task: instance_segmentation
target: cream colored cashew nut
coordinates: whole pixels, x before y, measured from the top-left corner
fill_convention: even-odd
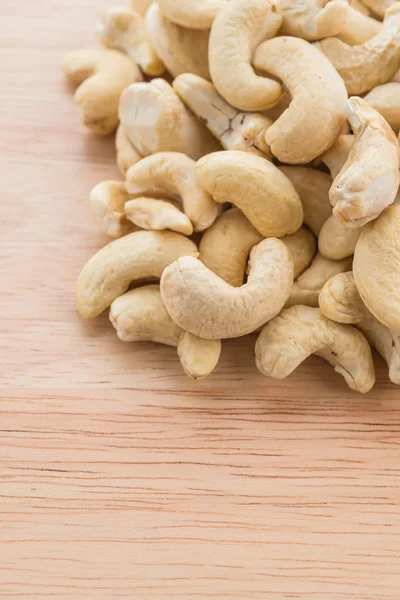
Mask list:
[[[400,2],[387,11],[382,29],[376,36],[359,46],[351,46],[336,38],[328,38],[317,43],[319,50],[326,55],[342,78],[350,95],[360,95],[381,84],[388,82],[393,77],[400,67]]]
[[[386,11],[399,0],[363,0],[363,3],[375,14],[379,17],[384,18]]]
[[[161,292],[164,303],[173,320],[186,331],[207,339],[224,339],[242,336],[252,332],[279,313],[288,298],[293,280],[293,263],[288,249],[281,240],[270,238],[263,241],[253,248],[250,255],[250,271],[247,283],[239,288],[231,286],[206,267],[200,260],[190,257],[179,259],[164,270],[161,281]]]
[[[330,200],[333,207],[333,214],[349,227],[361,227],[378,216],[385,208],[394,202],[400,183],[400,153],[398,141],[394,133],[382,116],[377,112],[366,102],[360,98],[350,98],[347,104],[348,119],[354,131],[354,142],[351,148],[347,161],[333,183],[330,192]]]
[[[136,197],[146,195],[159,195],[181,201],[183,205],[183,210],[192,223],[195,231],[204,231],[214,222],[218,215],[220,209],[207,191],[201,187],[196,177],[196,163],[184,154],[171,152],[162,152],[145,158],[134,166],[128,171],[126,184],[129,194]]]
[[[400,130],[400,83],[396,82],[390,82],[372,89],[363,99],[378,112],[379,112],[388,123],[393,130]]]
[[[141,15],[123,6],[114,6],[108,10],[101,23],[96,26],[96,34],[105,47],[121,51],[126,54],[136,63],[140,66],[143,72],[150,76],[158,76],[163,73],[165,69],[164,65],[155,52],[149,40],[144,19]]]
[[[120,124],[118,127],[116,134],[115,142],[117,158],[117,164],[122,174],[125,175],[131,166],[133,166],[137,162],[142,159],[142,156],[135,148],[128,138],[122,125]]]
[[[319,296],[319,303],[322,314],[328,318],[339,323],[354,324],[365,336],[368,341],[388,363],[390,380],[400,386],[400,333],[392,331],[383,325],[374,317],[363,303],[356,287],[352,271],[335,276],[326,283]]]
[[[361,0],[350,0],[350,4],[353,9],[367,16],[370,16],[371,12],[364,2]]]
[[[389,207],[374,221],[366,225],[363,229],[355,251],[353,269],[354,278],[357,288],[364,303],[374,316],[383,324],[390,329],[400,333],[400,204],[396,203]]]
[[[173,22],[183,27],[197,29],[209,29],[218,13],[228,4],[229,0],[159,0],[158,4],[164,16]]]
[[[382,23],[371,17],[366,14],[361,14],[356,8],[353,2],[347,6],[347,13],[344,28],[335,36],[340,40],[351,46],[358,46],[363,44],[379,34],[382,28]]]
[[[84,49],[67,54],[62,61],[62,68],[66,76],[70,81],[79,85],[74,96],[75,102],[81,106],[84,125],[94,133],[105,135],[115,131],[118,125],[118,105],[122,91],[132,83],[143,79],[140,70],[128,57],[115,50],[95,49]]]
[[[112,304],[110,310],[110,319],[117,332],[118,337],[123,341],[128,342],[150,341],[171,346],[177,347],[180,360],[185,372],[192,378],[198,379],[208,376],[214,370],[218,363],[221,351],[221,342],[217,340],[205,340],[184,331],[174,323],[166,310],[161,298],[159,285],[150,285],[134,289],[117,298]]]
[[[124,207],[129,198],[124,182],[109,180],[100,183],[93,188],[90,194],[90,202],[92,210],[97,220],[107,235],[114,238],[120,237],[132,232],[136,229],[126,218]]]
[[[126,134],[133,145],[143,156],[166,151],[181,152],[196,160],[206,154],[220,149],[219,144],[204,126],[193,115],[185,106],[169,83],[162,79],[155,79],[148,83],[137,83],[130,86],[122,93],[119,110],[120,120]]]
[[[291,37],[277,37],[261,44],[254,53],[253,64],[258,69],[280,78],[293,97],[289,107],[275,123],[267,130],[266,141],[272,152],[280,161],[288,163],[303,163],[310,162],[330,147],[339,135],[346,117],[345,108],[347,93],[342,80],[332,65],[315,47],[305,40]]]
[[[146,14],[146,24],[149,37],[153,47],[157,54],[173,77],[175,77],[182,73],[188,72],[196,74],[207,79],[210,78],[208,63],[208,54],[209,30],[198,30],[185,28],[175,24],[170,21],[163,16],[157,3],[155,1],[149,8]]]
[[[356,328],[335,323],[322,315],[319,309],[305,306],[295,306],[284,311],[264,327],[256,343],[256,366],[262,374],[277,379],[282,379],[291,375],[300,364],[313,354],[321,357],[331,364],[339,374],[343,376],[348,386],[355,391],[362,393],[366,393],[371,390],[375,382],[375,372],[370,347],[366,339]]]
[[[255,228],[265,237],[275,236],[280,237],[293,233],[303,224],[303,210],[298,194],[289,180],[280,170],[271,163],[263,158],[247,152],[233,151],[222,151],[203,157],[197,164],[197,177],[201,186],[211,194],[215,201],[221,204],[231,202],[239,207]]]
[[[298,231],[281,239],[289,249],[294,265],[294,279],[296,279],[309,267],[313,260],[316,252],[316,239],[312,232],[306,227],[301,227]]]
[[[302,38],[306,40],[312,41],[337,35],[344,28],[346,21],[348,5],[346,1],[342,0],[332,0],[328,2],[325,0],[276,0],[276,7],[283,17],[283,21],[280,34]]]
[[[164,269],[182,255],[197,256],[197,246],[187,238],[177,233],[166,231],[161,232],[145,231],[137,231],[110,243],[94,255],[82,270],[77,283],[77,301],[79,312],[83,318],[93,318],[101,314],[113,301],[124,293],[132,282],[161,276]]]
[[[362,228],[357,229],[348,227],[339,220],[336,216],[332,215],[324,224],[320,232],[318,240],[318,248],[321,254],[326,258],[333,260],[340,260],[353,255],[359,238],[361,234]]]
[[[218,93],[212,83],[193,74],[182,74],[173,81],[173,88],[182,100],[208,129],[220,142],[223,148],[227,150],[238,150],[247,151],[268,158],[272,158],[271,152],[265,140],[265,134],[268,128],[272,125],[273,121],[262,113],[243,112],[228,104]]]
[[[171,201],[168,202],[163,200],[145,197],[142,197],[127,201],[124,205],[124,212],[126,219],[138,227],[149,230],[163,230],[167,229],[189,236],[193,234],[193,227],[191,222],[187,216]]]
[[[273,3],[268,0],[231,0],[219,13],[212,26],[209,45],[209,65],[212,80],[217,90],[225,100],[233,106],[242,110],[258,111],[267,109],[277,104],[282,96],[282,89],[279,83],[271,79],[257,75],[252,67],[251,62],[255,49],[264,40],[275,36],[282,22],[282,17],[277,11]]]
[[[340,135],[335,143],[320,157],[321,161],[327,166],[333,179],[337,176],[343,167],[347,160],[354,141],[354,137],[352,134]]]
[[[130,5],[131,9],[139,14],[143,17],[144,17],[148,9],[153,2],[153,0],[130,0]]]

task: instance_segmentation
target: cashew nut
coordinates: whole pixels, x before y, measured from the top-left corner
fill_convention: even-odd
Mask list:
[[[184,212],[192,223],[195,231],[202,231],[208,228],[218,216],[219,208],[210,195],[198,183],[196,177],[196,163],[184,154],[172,152],[162,152],[145,158],[132,167],[127,174],[127,189],[130,194],[136,197],[151,194],[168,196],[172,199],[181,200],[183,205]]]
[[[209,80],[210,78],[208,63],[208,54],[209,30],[198,30],[185,28],[175,24],[164,17],[161,12],[157,2],[155,2],[149,8],[146,14],[146,24],[149,37],[153,47],[158,55],[165,65],[168,71],[175,77],[182,73],[188,72],[196,74]]]
[[[98,184],[93,189],[90,194],[90,203],[93,211],[98,221],[107,235],[116,238],[123,236],[137,229],[126,219],[124,211],[124,206],[129,197],[123,182],[109,180]]]
[[[118,106],[121,93],[128,86],[135,81],[141,80],[142,76],[138,67],[128,57],[117,51],[101,49],[84,49],[70,53],[63,58],[62,68],[66,76],[70,81],[79,85],[73,98],[81,107],[85,126],[95,133],[103,135],[113,132],[118,124]]]
[[[198,29],[209,29],[220,10],[226,6],[229,0],[159,0],[158,5],[159,3],[162,13],[173,22],[184,27]]]
[[[287,378],[307,358],[313,354],[322,357],[334,367],[336,372],[342,375],[350,388],[361,393],[365,393],[371,390],[375,382],[375,372],[370,347],[362,333],[353,327],[336,323],[323,316],[319,309],[305,306],[295,306],[284,311],[265,326],[256,342],[256,361],[257,367],[262,374],[278,379]]]
[[[400,333],[389,329],[380,323],[370,312],[363,303],[356,288],[352,272],[336,275],[326,283],[319,296],[319,303],[322,314],[328,318],[339,323],[354,324],[364,334],[368,341],[388,363],[390,380],[400,386]]]
[[[382,28],[382,24],[380,22],[366,14],[361,14],[352,3],[352,5],[347,7],[347,12],[345,24],[342,30],[335,36],[340,40],[351,46],[361,45],[379,34]]]
[[[131,9],[139,14],[144,17],[153,0],[130,0]]]
[[[120,170],[123,175],[125,175],[131,166],[132,166],[142,158],[142,157],[130,141],[127,136],[121,123],[118,127],[116,134],[115,142],[117,158],[117,163]]]
[[[311,41],[337,35],[344,27],[346,20],[348,4],[342,0],[332,0],[328,2],[324,0],[276,0],[276,6],[283,17],[283,21],[280,34],[302,38]]]
[[[225,100],[234,106],[242,110],[264,110],[276,105],[282,96],[282,89],[279,83],[271,79],[258,76],[251,65],[252,56],[256,48],[263,40],[273,37],[277,32],[282,22],[282,17],[276,10],[275,6],[268,0],[232,0],[219,13],[212,26],[209,45],[209,65],[212,80],[217,90]]]
[[[369,9],[362,1],[363,0],[351,0],[351,7],[355,10],[365,15],[370,16],[371,13]]]
[[[211,83],[195,75],[189,74],[182,74],[174,80],[173,87],[181,99],[194,113],[199,119],[220,142],[223,148],[229,150],[239,150],[248,151],[267,158],[272,158],[269,148],[265,141],[265,132],[272,124],[272,120],[263,114],[243,112],[233,107],[222,98]]]
[[[297,279],[311,264],[314,258],[316,250],[316,240],[312,232],[306,227],[301,227],[298,231],[290,235],[281,238],[281,241],[285,243],[291,254],[294,266],[294,279]]]
[[[166,310],[161,298],[159,285],[149,285],[134,289],[117,298],[112,304],[110,310],[110,319],[117,332],[118,337],[123,341],[130,342],[149,341],[177,347],[180,360],[185,372],[191,377],[198,379],[207,376],[214,370],[218,363],[221,351],[221,342],[217,340],[205,340],[184,331],[174,323]]]
[[[395,134],[380,114],[373,109],[369,104],[360,98],[350,98],[347,104],[348,119],[354,131],[354,142],[351,148],[347,161],[333,183],[330,192],[330,200],[333,207],[333,214],[349,227],[361,227],[378,216],[388,206],[394,202],[400,182],[400,174],[399,170],[400,156],[399,145]]]
[[[385,15],[386,11],[399,0],[363,0],[363,3],[375,14],[382,19]]]
[[[400,83],[394,82],[389,82],[375,88],[364,97],[364,100],[374,108],[378,112],[379,112],[392,128],[396,130],[400,129]]]
[[[321,254],[326,258],[333,260],[340,260],[353,255],[359,238],[361,234],[362,228],[357,229],[348,227],[344,224],[333,214],[324,224],[321,229],[318,241],[318,247]]]
[[[220,146],[214,138],[207,130],[188,110],[170,85],[162,79],[155,79],[148,83],[137,83],[130,86],[123,92],[120,103],[119,116],[125,131],[132,144],[143,156],[166,151],[181,152],[196,160],[207,153],[218,150]]]
[[[343,79],[349,95],[359,95],[369,91],[376,86],[389,81],[400,67],[400,3],[396,3],[386,13],[382,29],[376,36],[359,46],[351,46],[336,38],[328,38],[315,44],[328,58]]]
[[[109,9],[102,22],[96,28],[97,35],[105,47],[121,51],[126,54],[136,63],[141,67],[142,71],[148,75],[153,76],[161,75],[165,69],[163,64],[155,53],[149,40],[144,19],[141,15],[128,9],[123,6],[116,6]]]
[[[253,61],[256,68],[269,73],[281,79],[293,97],[288,109],[281,116],[266,132],[266,141],[272,152],[280,161],[290,163],[305,163],[311,161],[331,146],[339,135],[346,116],[345,107],[347,93],[343,82],[330,62],[315,47],[305,40],[289,37],[277,37],[261,44],[256,50]]]
[[[352,134],[340,135],[335,143],[320,157],[321,161],[327,166],[333,179],[337,177],[347,160],[354,141],[354,137]]]
[[[184,236],[173,232],[165,231],[161,232],[137,231],[110,243],[102,249],[90,259],[80,274],[77,284],[77,301],[79,312],[83,318],[93,318],[99,315],[118,297],[124,293],[132,282],[153,277],[160,277],[165,268],[179,257],[185,255],[197,255],[196,245]]]
[[[353,269],[354,278],[357,288],[364,303],[374,316],[387,327],[400,333],[400,204],[396,203],[389,207],[374,221],[366,225],[363,229],[355,251]]]
[[[280,237],[294,232],[301,226],[303,218],[303,210],[298,194],[289,180],[282,172],[269,161],[248,152],[232,151],[222,151],[203,157],[197,164],[197,177],[199,182],[212,196],[217,203],[231,202],[240,208],[255,228],[265,237],[273,236]]]
[[[161,292],[164,303],[173,320],[183,329],[206,339],[224,339],[242,336],[254,331],[263,324],[278,314],[288,298],[293,280],[293,263],[288,249],[282,241],[272,238],[263,241],[253,248],[250,255],[250,271],[247,283],[241,287],[233,287],[212,272],[199,260],[192,257],[181,258],[165,269],[161,281]]]
[[[124,206],[125,214],[126,218],[134,224],[142,229],[157,230],[163,230],[168,229],[189,236],[193,234],[193,226],[189,219],[184,213],[180,211],[174,203],[156,199],[143,197],[127,201]]]
[[[310,266],[294,283],[291,290],[290,296],[286,304],[286,308],[296,305],[304,305],[312,307],[317,307],[319,294],[322,288],[329,279],[335,275],[351,269],[352,257],[349,257],[342,260],[330,260],[324,257],[318,252]]]

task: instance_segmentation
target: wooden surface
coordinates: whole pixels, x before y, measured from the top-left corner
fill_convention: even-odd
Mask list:
[[[174,349],[149,344],[129,345],[118,341],[105,316],[87,324],[78,318],[74,304],[74,282],[84,262],[107,241],[94,222],[88,206],[88,191],[100,180],[117,176],[112,139],[99,139],[85,132],[57,65],[63,52],[92,42],[91,30],[106,2],[94,0],[2,0],[0,8],[0,62],[1,68],[0,155],[2,222],[0,245],[1,390],[0,413],[0,598],[128,598],[155,600],[247,599],[392,600],[400,599],[400,390],[388,383],[385,365],[377,359],[378,387],[365,397],[354,395],[324,361],[312,358],[286,382],[270,381],[257,373],[253,356],[254,338],[224,343],[222,361],[214,376],[197,384],[183,375]]]

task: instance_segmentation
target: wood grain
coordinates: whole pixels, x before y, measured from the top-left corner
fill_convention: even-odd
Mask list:
[[[222,361],[215,375],[203,382],[191,382],[182,373],[174,349],[147,344],[131,345],[118,342],[105,316],[87,324],[76,317],[73,282],[87,258],[107,241],[92,219],[87,201],[90,188],[102,179],[117,177],[112,139],[99,139],[85,132],[58,67],[61,53],[93,42],[92,28],[108,1],[72,0],[1,1],[0,13],[1,80],[2,84],[0,158],[2,221],[0,256],[1,381],[0,386],[0,598],[133,598],[142,600],[217,599],[397,600],[400,596],[400,391],[388,382],[386,366],[377,358],[378,385],[365,398],[352,393],[325,362],[312,358],[284,383],[263,378],[254,368],[254,338],[224,343]]]

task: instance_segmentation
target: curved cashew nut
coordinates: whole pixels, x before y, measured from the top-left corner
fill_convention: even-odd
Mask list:
[[[277,8],[283,17],[283,23],[279,34],[298,37],[311,41],[333,36],[338,34],[342,30],[345,25],[348,7],[347,2],[340,0],[331,0],[328,4],[326,0],[302,0],[293,2],[293,0],[276,0],[276,4]]]
[[[321,229],[326,220],[331,216],[332,210],[329,199],[329,191],[332,184],[332,179],[328,174],[309,167],[282,166],[280,169],[291,182],[296,190],[301,200],[304,212],[304,222],[313,232],[318,237]]]
[[[285,306],[290,307],[296,305],[304,305],[312,307],[317,307],[319,294],[322,288],[329,279],[335,275],[351,269],[352,257],[341,260],[332,261],[324,257],[318,252],[315,257],[309,268],[295,281],[291,290],[290,296]]]
[[[217,340],[205,340],[184,331],[174,323],[166,310],[161,298],[159,285],[148,285],[130,291],[116,299],[112,304],[110,310],[110,319],[115,328],[120,339],[127,342],[149,341],[177,347],[180,360],[185,372],[192,378],[199,379],[208,375],[214,370],[218,363],[221,351],[221,342]]]
[[[359,46],[351,46],[336,38],[329,38],[317,43],[317,47],[327,56],[344,81],[349,95],[359,95],[367,92],[379,84],[385,83],[393,77],[400,66],[400,2],[387,11],[382,29],[376,36]]]
[[[357,46],[363,44],[380,33],[382,28],[382,23],[371,17],[366,13],[362,14],[361,13],[353,2],[352,2],[351,6],[347,5],[347,12],[345,24],[341,31],[335,36],[340,40],[351,46]],[[360,6],[361,2],[357,5]]]
[[[220,146],[214,138],[207,130],[188,110],[170,85],[162,79],[155,79],[148,83],[137,83],[130,86],[124,91],[121,97],[119,113],[120,120],[129,139],[134,146],[144,156],[164,151],[181,152],[196,160],[207,153],[218,150]]]
[[[181,258],[164,270],[161,281],[161,292],[164,303],[173,320],[186,331],[207,339],[224,339],[242,336],[254,331],[263,324],[278,314],[289,296],[293,278],[293,263],[288,248],[279,240],[272,238],[263,241],[252,249],[250,257],[251,268],[247,283],[239,288],[231,286],[211,271],[197,259],[191,257]]]
[[[131,9],[143,17],[144,17],[148,9],[153,2],[153,0],[130,0],[130,3]]]
[[[340,323],[353,324],[363,333],[368,341],[388,363],[390,380],[400,386],[400,333],[389,329],[383,325],[374,317],[363,303],[356,288],[352,272],[336,275],[326,283],[321,292],[319,298],[320,309],[323,315],[332,320]]]
[[[229,0],[189,0],[185,1],[179,0],[159,0],[160,9],[165,16],[173,22],[184,27],[196,29],[209,29],[218,13],[228,4]]]
[[[124,210],[124,204],[128,201],[129,197],[124,183],[117,181],[108,180],[100,183],[93,188],[90,194],[90,203],[96,218],[107,235],[116,238],[120,237],[132,232],[136,229],[126,218]]]
[[[282,89],[279,83],[271,79],[256,75],[251,64],[253,54],[258,45],[264,40],[274,36],[277,32],[283,19],[272,3],[267,0],[232,0],[217,16],[212,26],[209,45],[209,62],[211,77],[216,89],[227,102],[240,109],[253,111],[267,109],[277,104],[282,96]]]
[[[85,126],[95,133],[103,135],[111,133],[118,127],[118,106],[121,92],[132,83],[141,80],[142,76],[138,67],[128,57],[117,51],[101,49],[83,49],[71,53],[65,56],[62,62],[62,68],[66,76],[71,81],[80,85],[74,95],[75,102],[81,106]]]
[[[330,192],[330,200],[333,207],[333,214],[349,227],[359,228],[377,217],[388,206],[394,202],[400,182],[400,174],[399,170],[400,158],[399,144],[394,133],[381,115],[360,98],[350,98],[347,104],[348,119],[354,131],[354,141],[347,160],[345,164],[333,183]]]
[[[193,235],[193,227],[191,222],[187,216],[173,203],[157,199],[143,197],[127,201],[124,206],[126,219],[142,229],[153,230],[163,230],[168,229],[187,236]]]
[[[312,232],[306,227],[301,227],[298,231],[290,235],[281,238],[281,241],[285,243],[291,254],[294,266],[294,279],[296,279],[309,267],[313,260],[316,252],[316,239]]]
[[[294,232],[301,226],[303,219],[303,209],[297,193],[289,179],[270,162],[260,157],[250,153],[237,151],[222,151],[203,157],[197,164],[197,177],[199,182],[212,196],[217,203],[231,202],[240,208],[255,228],[265,237],[273,236],[280,237]]]
[[[323,163],[327,166],[331,174],[332,178],[336,178],[343,167],[347,160],[354,141],[354,136],[351,134],[346,134],[338,137],[336,141],[320,158]]]
[[[353,255],[362,230],[361,228],[356,229],[348,227],[339,220],[336,216],[332,215],[324,224],[320,232],[318,240],[318,247],[321,254],[326,258],[333,260],[340,260]]]
[[[250,113],[240,111],[229,104],[220,96],[213,85],[206,80],[192,74],[182,74],[173,81],[173,88],[182,100],[198,118],[221,143],[222,147],[227,150],[237,150],[248,151],[267,158],[272,158],[269,148],[265,141],[266,130],[272,125],[272,120],[260,113]]]
[[[164,269],[179,257],[185,255],[197,255],[196,245],[187,238],[179,234],[167,231],[161,232],[137,231],[110,243],[94,255],[88,262],[80,274],[77,284],[77,296],[78,310],[83,318],[93,318],[99,315],[118,297],[124,293],[132,282],[153,277],[160,277]]]
[[[400,204],[396,203],[388,208],[374,221],[366,225],[363,229],[354,254],[353,274],[357,288],[364,303],[373,315],[383,324],[390,329],[400,332]]]
[[[275,123],[266,132],[266,142],[271,148],[272,154],[285,163],[306,163],[317,157],[331,145],[339,135],[346,117],[345,108],[347,93],[343,82],[330,62],[312,45],[304,40],[290,37],[278,37],[261,44],[256,50],[253,61],[256,68],[269,73],[281,79],[294,98],[289,107]]]
[[[375,14],[379,17],[384,18],[386,11],[399,0],[363,0],[363,3]]]
[[[214,222],[218,215],[219,207],[213,200],[209,193],[200,186],[196,178],[196,163],[184,154],[171,152],[163,152],[147,157],[135,165],[128,171],[126,184],[129,194],[136,196],[151,194],[168,196],[172,199],[181,200],[183,205],[184,212],[192,223],[195,231],[202,231],[206,229]]]
[[[130,167],[137,163],[142,157],[130,141],[126,134],[124,128],[120,123],[117,130],[115,142],[117,157],[117,163],[120,170],[123,175],[127,175],[126,174]]]
[[[394,130],[400,129],[400,83],[396,82],[389,82],[373,89],[364,97],[364,101],[368,102],[376,111],[380,113],[383,117]]]
[[[287,378],[307,358],[313,354],[322,357],[334,367],[336,372],[342,375],[350,388],[361,393],[365,393],[371,390],[375,382],[374,366],[369,344],[363,335],[354,327],[342,325],[329,320],[322,315],[319,309],[302,306],[296,306],[284,311],[264,327],[256,343],[256,361],[257,367],[262,374],[278,379]]]
[[[157,56],[149,40],[144,19],[141,15],[128,9],[123,6],[116,6],[109,9],[102,22],[96,28],[96,32],[98,37],[105,47],[112,48],[120,51],[126,54],[136,63],[141,67],[142,71],[148,75],[153,76],[161,75],[165,69],[164,65]]]
[[[157,3],[153,3],[148,10],[146,14],[146,24],[149,37],[152,44],[157,54],[173,77],[175,77],[182,73],[189,72],[196,74],[207,79],[210,79],[208,60],[209,31],[184,28],[171,22],[163,16]]]

